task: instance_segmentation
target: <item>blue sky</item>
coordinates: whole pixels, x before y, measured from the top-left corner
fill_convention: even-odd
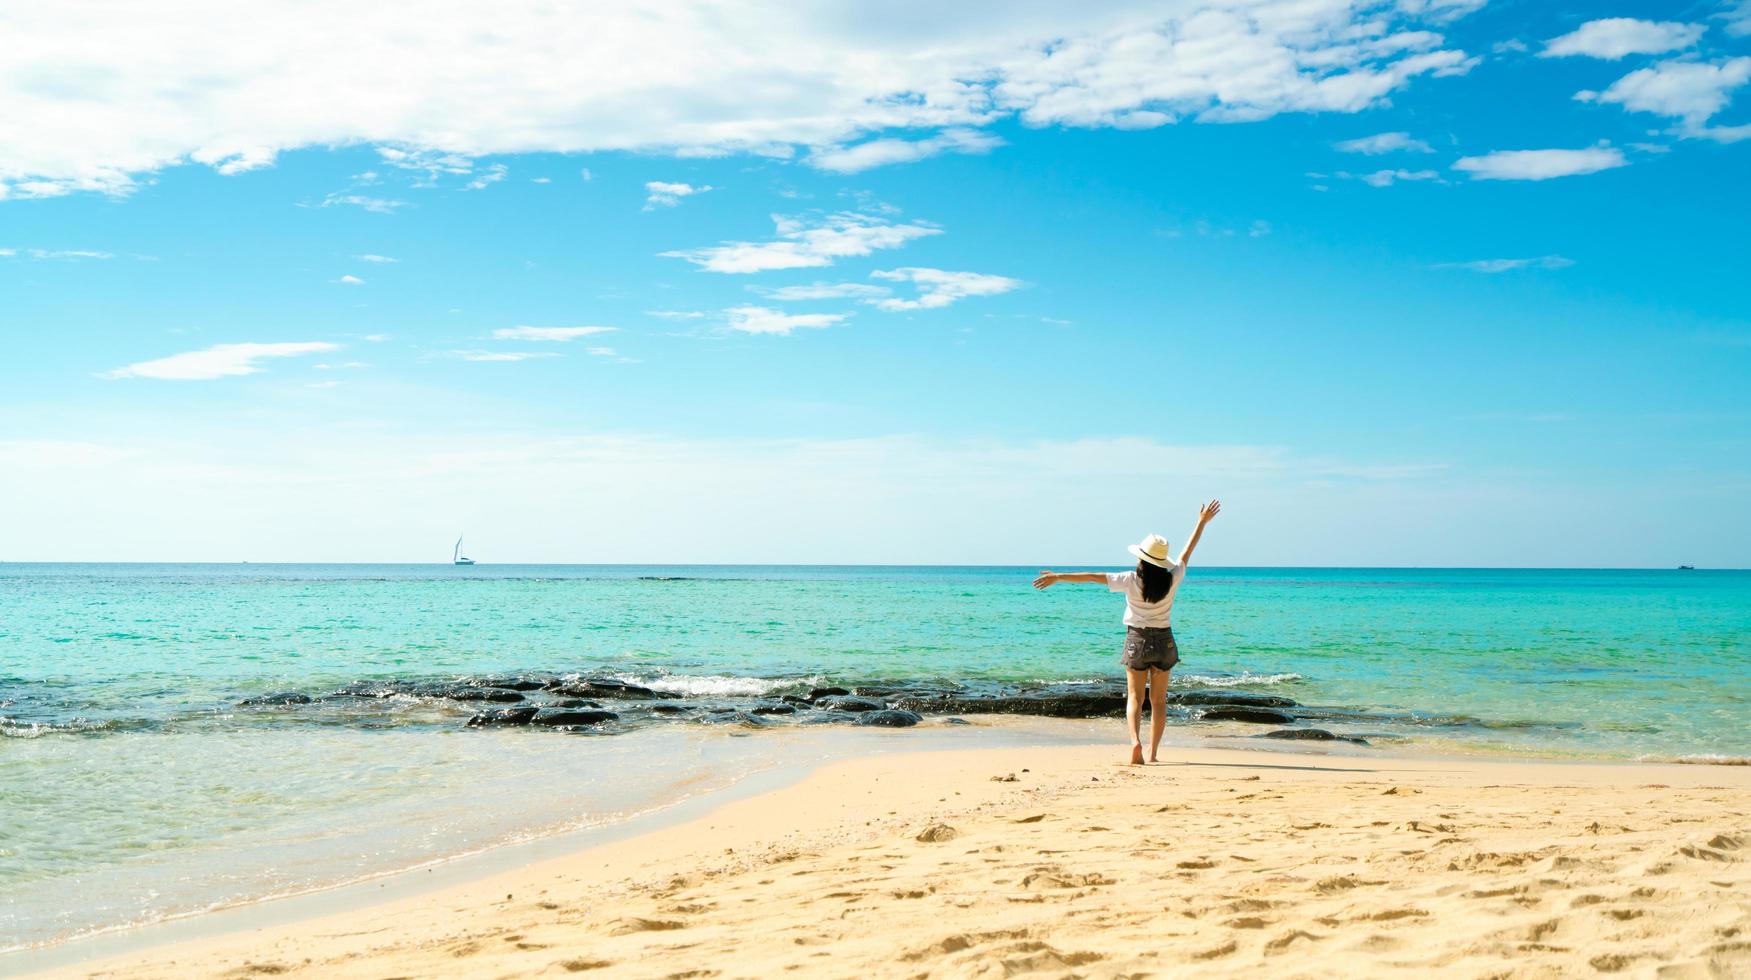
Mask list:
[[[410,21],[386,8],[344,34],[319,6],[264,4],[249,17],[189,3],[159,18],[92,26],[77,7],[0,14],[13,55],[0,77],[16,128],[0,132],[0,504],[12,516],[0,560],[422,560],[443,558],[459,529],[489,561],[1115,562],[1147,530],[1180,540],[1201,497],[1223,496],[1227,508],[1199,557],[1221,564],[1751,565],[1751,252],[1751,8],[1726,4],[1108,2],[1064,13],[1054,4],[813,8],[806,16],[699,3],[566,13],[520,6]]]

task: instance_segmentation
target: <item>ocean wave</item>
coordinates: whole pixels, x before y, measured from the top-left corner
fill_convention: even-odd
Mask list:
[[[1700,754],[1673,756],[1648,755],[1638,756],[1635,761],[1695,765],[1751,766],[1751,756],[1739,756],[1709,753]]]
[[[787,678],[768,678],[728,675],[647,674],[624,673],[609,675],[612,679],[628,683],[656,688],[691,698],[732,697],[763,697],[789,691],[805,691],[824,684],[824,678],[818,675]]]
[[[1220,688],[1255,685],[1260,686],[1272,686],[1306,679],[1304,675],[1296,673],[1256,674],[1244,671],[1239,675],[1182,674],[1174,677],[1175,683],[1192,684]]]

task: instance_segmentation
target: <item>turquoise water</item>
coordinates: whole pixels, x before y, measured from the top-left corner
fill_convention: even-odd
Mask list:
[[[540,829],[637,810],[732,773],[753,745],[785,734],[732,732],[698,724],[574,737],[551,732],[463,730],[474,707],[411,697],[367,706],[263,711],[236,707],[240,698],[280,690],[318,694],[367,678],[439,679],[527,670],[608,674],[707,701],[863,683],[990,684],[1115,678],[1123,599],[1095,586],[1029,587],[1034,568],[103,565],[0,565],[0,835],[0,947],[401,866]],[[1497,754],[1619,759],[1751,756],[1751,572],[1194,568],[1174,612],[1182,659],[1174,683],[1268,692],[1336,711],[1328,727],[1371,737],[1373,752],[1405,746]],[[1175,737],[1228,737],[1257,730],[1176,720]],[[658,775],[644,762],[656,751],[681,760]],[[111,896],[101,914],[84,913],[96,895]]]

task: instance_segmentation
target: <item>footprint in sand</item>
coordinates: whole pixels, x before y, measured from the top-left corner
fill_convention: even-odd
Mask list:
[[[684,922],[670,920],[660,920],[636,917],[619,920],[615,927],[608,931],[610,935],[625,935],[643,932],[679,930],[686,927]]]
[[[1273,954],[1283,952],[1299,941],[1319,941],[1326,937],[1311,934],[1303,930],[1293,930],[1266,943],[1264,947],[1265,951]]]
[[[583,958],[576,958],[567,960],[558,961],[555,965],[568,972],[581,972],[606,968],[612,965],[612,961],[587,959]]]
[[[1205,950],[1191,953],[1191,958],[1198,960],[1207,960],[1219,958],[1234,953],[1238,947],[1236,941],[1230,940],[1217,946]]]
[[[948,825],[939,823],[931,825],[917,835],[915,839],[920,842],[933,843],[940,843],[954,839],[959,836],[959,832]]]
[[[1039,814],[1018,819],[1013,822],[1019,824],[1028,824],[1037,823],[1044,820],[1048,814]]]

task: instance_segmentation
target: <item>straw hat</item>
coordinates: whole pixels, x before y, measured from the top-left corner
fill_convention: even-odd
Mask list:
[[[1163,568],[1172,567],[1168,555],[1168,543],[1166,539],[1156,534],[1149,534],[1139,544],[1128,546],[1128,551],[1134,556],[1142,560]]]

